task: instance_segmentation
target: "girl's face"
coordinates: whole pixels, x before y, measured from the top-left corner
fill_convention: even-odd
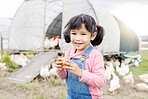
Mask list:
[[[76,53],[79,53],[83,51],[90,45],[90,41],[94,39],[96,35],[96,31],[91,37],[91,33],[88,31],[87,30],[85,27],[85,23],[84,25],[83,23],[80,29],[77,29],[71,30],[70,34],[71,42],[72,43],[75,48],[76,46],[77,51],[76,49]]]

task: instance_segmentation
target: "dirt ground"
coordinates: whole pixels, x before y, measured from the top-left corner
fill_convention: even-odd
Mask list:
[[[66,91],[66,87],[65,82],[57,78],[52,77],[45,81],[42,78],[38,77],[34,80],[27,84],[15,83],[8,80],[6,79],[13,73],[10,73],[6,71],[0,71],[0,99],[66,99],[66,95],[67,95]],[[104,94],[104,98],[102,99],[133,99],[131,98],[138,99],[148,99],[148,93],[146,92],[140,92],[134,88],[131,84],[125,84],[122,78],[121,78],[120,82],[121,86],[120,89],[117,90],[113,93],[106,92],[109,87],[109,82],[108,80],[106,84],[103,88]],[[134,84],[141,82],[139,80],[138,82],[134,82]]]
[[[148,99],[148,92],[140,91],[137,90],[134,86],[135,84],[140,83],[142,82],[140,81],[136,81],[135,80],[134,85],[124,83],[124,82],[123,78],[120,78],[120,88],[118,89],[113,93],[106,92],[108,91],[106,90],[110,88],[109,87],[110,81],[107,81],[105,86],[103,88],[104,95],[103,96],[104,98],[102,99]]]

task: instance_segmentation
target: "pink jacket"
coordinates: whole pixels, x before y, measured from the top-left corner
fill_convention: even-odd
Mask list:
[[[97,50],[95,49],[94,48],[86,59],[85,64],[85,69],[87,70],[83,70],[83,73],[81,78],[79,78],[79,81],[83,82],[88,84],[89,89],[92,96],[92,99],[99,99],[103,97],[103,92],[101,88],[102,87],[104,86],[106,82],[105,77],[104,61],[103,58],[102,54]],[[74,53],[76,49],[77,48],[72,48],[68,50],[65,53],[65,57],[70,58],[81,58],[81,56],[84,51],[78,54]],[[63,71],[57,71],[58,76],[62,79],[66,79],[67,77],[67,70],[64,69]]]

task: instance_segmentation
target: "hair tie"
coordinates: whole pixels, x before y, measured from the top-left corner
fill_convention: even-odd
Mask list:
[[[97,29],[98,27],[100,26],[96,24]]]

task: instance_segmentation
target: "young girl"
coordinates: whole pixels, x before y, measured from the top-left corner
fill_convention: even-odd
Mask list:
[[[101,53],[92,46],[94,46],[98,45],[102,42],[104,33],[103,32],[103,28],[100,26],[96,25],[96,23],[94,19],[90,16],[88,15],[82,14],[72,18],[67,24],[65,27],[66,29],[64,32],[64,37],[66,42],[68,43],[72,43],[74,47],[69,49],[65,52],[65,57],[69,59],[70,59],[63,63],[61,59],[60,59],[56,62],[57,72],[58,76],[62,79],[66,79],[67,90],[68,94],[67,99],[99,99],[103,97],[103,93],[101,88],[105,83],[105,73],[103,57]]]

